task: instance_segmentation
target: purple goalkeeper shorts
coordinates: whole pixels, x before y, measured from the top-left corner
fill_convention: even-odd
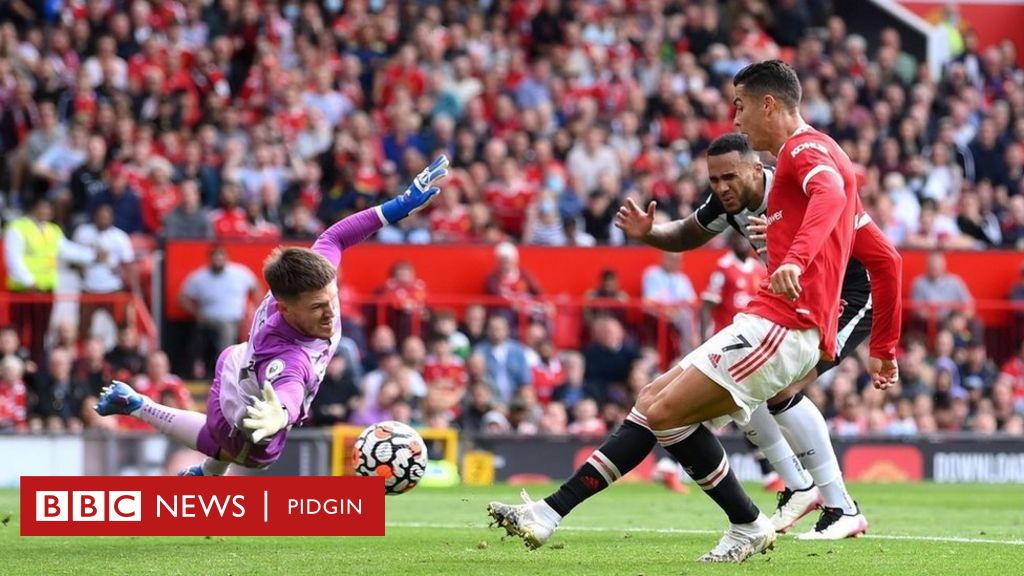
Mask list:
[[[214,378],[207,400],[206,423],[200,431],[197,441],[197,450],[214,459],[219,459],[222,449],[232,462],[251,468],[265,468],[277,460],[284,448],[287,432],[277,433],[268,444],[260,445],[252,443],[245,434],[226,419],[220,405],[221,378],[226,356],[232,348],[228,348],[220,354],[216,366]]]

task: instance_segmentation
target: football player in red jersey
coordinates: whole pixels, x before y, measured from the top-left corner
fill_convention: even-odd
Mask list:
[[[488,511],[497,522],[535,548],[545,542],[568,511],[636,466],[637,453],[614,439],[628,435],[651,446],[655,437],[729,516],[731,525],[716,547],[699,560],[705,562],[740,562],[771,547],[775,540],[775,525],[753,505],[729,468],[728,460],[717,438],[701,422],[729,416],[743,426],[749,423],[753,410],[768,400],[786,401],[783,389],[812,372],[821,357],[835,358],[841,281],[850,255],[857,210],[856,180],[850,161],[830,139],[806,126],[799,114],[800,86],[795,73],[779,61],[752,65],[737,75],[737,124],[755,140],[759,149],[781,150],[779,155],[809,153],[799,162],[780,158],[777,191],[760,206],[744,206],[738,195],[725,188],[721,200],[727,222],[744,208],[767,210],[769,283],[754,297],[749,314],[739,314],[732,323],[644,389],[628,419],[576,474],[545,500],[514,506],[493,502]],[[895,363],[882,358],[870,366],[876,385],[883,387],[896,380]],[[681,250],[704,243],[693,237],[661,248]],[[694,228],[696,221],[672,222],[673,228]],[[879,324],[895,320],[878,315]]]
[[[729,251],[719,259],[705,289],[701,295],[702,305],[700,321],[702,338],[709,337],[713,334],[715,329],[728,325],[736,314],[745,310],[762,279],[766,276],[763,264],[753,256],[749,240],[740,232],[734,232],[728,235]]]

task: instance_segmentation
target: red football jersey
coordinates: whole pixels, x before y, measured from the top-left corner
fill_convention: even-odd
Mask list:
[[[796,264],[802,271],[800,278],[801,294],[795,301],[769,291],[767,278],[751,303],[749,312],[791,329],[817,328],[820,333],[820,347],[827,359],[835,358],[840,292],[851,250],[858,199],[856,174],[851,161],[837,143],[828,136],[806,125],[796,131],[785,143],[779,153],[772,194],[768,197],[767,216],[768,277],[782,264]]]
[[[737,313],[745,311],[762,281],[766,276],[764,265],[758,259],[749,257],[741,262],[731,250],[719,259],[706,288],[701,296],[702,300],[715,304],[712,314],[715,331],[730,324]]]
[[[484,191],[484,199],[489,206],[497,222],[505,232],[517,236],[521,235],[525,219],[526,209],[534,200],[537,194],[537,188],[526,181],[522,180],[510,187],[501,182],[492,183]]]
[[[451,382],[452,390],[458,390],[463,389],[468,383],[468,375],[463,360],[456,356],[445,359],[440,359],[432,355],[426,359],[423,370],[423,377],[426,383],[430,387],[438,386],[438,382],[445,381]]]

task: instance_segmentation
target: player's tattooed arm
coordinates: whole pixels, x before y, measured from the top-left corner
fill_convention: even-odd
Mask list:
[[[679,252],[690,250],[706,244],[715,234],[701,227],[692,214],[684,219],[655,225],[655,216],[656,202],[652,200],[645,211],[640,208],[633,199],[629,198],[616,214],[615,225],[622,230],[626,237],[646,244],[664,251]]]

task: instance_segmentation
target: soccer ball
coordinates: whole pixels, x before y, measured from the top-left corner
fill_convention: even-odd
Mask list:
[[[367,427],[356,440],[352,457],[354,470],[361,476],[380,476],[385,478],[385,490],[387,495],[399,495],[413,489],[423,476],[427,465],[427,455],[425,443],[418,433],[408,425],[395,421],[385,421]]]

